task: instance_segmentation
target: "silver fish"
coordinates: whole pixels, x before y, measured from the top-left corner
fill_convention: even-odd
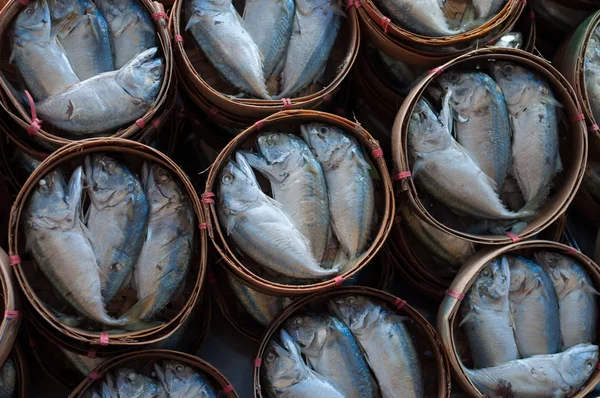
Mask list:
[[[0,398],[12,398],[15,396],[15,392],[17,383],[17,371],[16,367],[15,362],[12,358],[8,358],[2,366],[0,373]]]
[[[527,211],[511,212],[504,207],[494,189],[494,183],[492,179],[479,169],[466,150],[452,138],[448,129],[449,121],[449,96],[446,96],[445,102],[441,117],[437,115],[427,102],[420,100],[417,104],[410,120],[408,136],[408,146],[409,154],[413,160],[412,176],[430,195],[456,212],[486,219],[513,220],[531,216],[531,212]]]
[[[169,398],[190,398],[194,397],[205,398],[215,398],[219,396],[219,392],[214,387],[207,376],[201,372],[186,364],[172,360],[166,360],[162,362],[162,367],[157,363],[153,364],[157,377],[160,381]]]
[[[289,217],[295,227],[309,240],[311,252],[316,260],[320,263],[323,258],[327,245],[330,220],[327,188],[324,174],[319,162],[306,143],[300,138],[292,134],[276,133],[264,133],[258,136],[258,145],[261,157],[249,152],[241,152],[251,166],[255,168],[268,178],[271,184],[273,198],[283,206],[283,210]]]
[[[107,156],[100,154],[95,154],[85,157],[85,166],[88,183],[87,191],[91,202],[87,215],[87,226],[92,236],[92,246],[97,259],[100,274],[102,295],[107,304],[130,280],[136,260],[141,250],[148,222],[149,207],[144,190],[135,175],[129,171],[127,167]]]
[[[250,166],[242,154],[236,153],[236,164],[232,160],[226,165],[221,174],[218,201],[218,214],[221,225],[226,228],[227,233],[244,253],[259,263],[275,272],[292,278],[309,279],[319,279],[333,276],[338,270],[324,269],[320,267],[310,251],[309,242],[293,225],[291,221],[281,208],[280,204],[263,193]]]
[[[15,64],[35,101],[41,101],[52,95],[59,94],[80,81],[73,70],[65,53],[56,36],[51,35],[51,19],[49,7],[46,0],[36,0],[31,2],[19,12],[14,23],[14,36],[12,42],[12,52],[10,58],[10,62]]]
[[[243,21],[233,6],[231,0],[191,0],[185,2],[185,16],[188,20],[185,30],[189,30],[197,44],[220,74],[233,85],[246,92],[262,99],[270,99],[263,72],[263,55],[257,45],[252,39]],[[261,22],[260,26],[265,27]]]
[[[106,362],[107,358],[99,357],[90,358],[86,355],[80,355],[70,351],[66,349],[60,348],[62,352],[78,371],[84,376],[88,376],[96,367],[105,362]]]
[[[164,71],[164,62],[162,58],[152,59],[158,51],[155,47],[140,54],[119,70],[98,75],[75,85],[62,93],[49,97],[38,105],[37,110],[39,117],[43,120],[70,133],[85,135],[103,133],[113,130],[133,122],[144,115],[155,101],[162,83]]]
[[[120,69],[141,53],[149,49],[157,46],[156,33],[155,25],[147,9],[138,0],[96,0],[95,3],[105,18],[109,28],[110,34],[110,44],[113,55],[115,69]]]
[[[526,208],[536,210],[541,207],[549,193],[552,180],[557,172],[562,168],[559,151],[558,120],[557,108],[562,106],[555,98],[549,85],[543,78],[521,66],[512,63],[499,61],[492,64],[492,72],[496,81],[502,89],[511,118],[513,130],[513,175],[516,177],[526,202]]]
[[[553,252],[539,252],[534,255],[538,261],[544,268],[553,282],[558,301],[560,326],[563,348],[568,348],[580,343],[593,343],[596,339],[596,331],[598,315],[597,298],[598,293],[595,288],[591,279],[585,270],[578,263],[567,256]]]
[[[493,367],[475,370],[465,368],[465,372],[481,393],[491,398],[513,397],[526,398],[561,398],[570,396],[577,393],[593,372],[598,361],[598,346],[587,344],[580,344],[560,353],[545,355],[539,355],[529,358],[512,361]]]
[[[582,182],[583,186],[592,197],[598,202],[600,202],[600,163],[592,159],[588,158]],[[600,101],[600,98],[597,100]]]
[[[282,74],[282,86],[281,93],[275,98],[279,99],[288,97],[292,97],[311,83],[319,80],[323,74],[338,33],[341,23],[341,18],[344,14],[335,0],[295,0],[296,6],[292,35],[288,47]]]
[[[509,300],[510,278],[510,270],[508,260],[504,257],[500,260],[494,260],[483,269],[471,287],[461,307],[463,318],[459,326],[464,326],[475,368],[482,368],[494,366],[519,358],[519,354],[514,335],[510,312]]]
[[[360,255],[366,247],[374,222],[375,203],[373,182],[370,173],[370,166],[365,159],[360,146],[355,140],[336,127],[320,123],[311,123],[301,126],[302,135],[320,162],[325,175],[329,197],[330,216],[332,228],[346,253],[351,259]]]
[[[285,330],[281,328],[280,335],[281,345],[272,338],[263,355],[264,364],[262,368],[262,379],[269,397],[273,398],[278,397],[295,398],[316,397],[341,398],[345,396],[305,364],[299,348],[292,338]]]
[[[403,397],[424,397],[424,387],[419,358],[409,331],[403,322],[406,318],[391,312],[364,296],[344,295],[329,301],[328,307],[339,319],[347,325],[364,351],[366,359],[371,367],[378,382],[383,398],[397,397],[401,390]]]
[[[443,87],[451,90],[450,105],[455,116],[454,129],[456,133],[458,143],[465,149],[483,172],[495,181],[496,191],[501,190],[510,167],[511,157],[511,130],[508,110],[500,87],[487,74],[480,72],[461,72],[451,71],[441,75],[436,81]]]
[[[157,381],[147,376],[138,373],[128,368],[120,368],[115,371],[116,387],[118,393],[117,397],[140,398],[166,398],[169,396],[161,384]]]
[[[283,66],[282,62],[285,56],[292,30],[295,7],[295,0],[248,0],[245,5],[243,16],[247,30],[259,49],[264,58],[264,62],[263,69],[265,78],[267,79],[274,75],[279,64]]]
[[[172,299],[183,287],[195,249],[195,217],[192,205],[187,193],[180,182],[176,181],[169,171],[157,164],[144,163],[142,171],[143,184],[150,207],[148,226],[142,248],[134,268],[134,283],[137,290],[137,296],[140,301],[151,297],[152,305],[142,315],[142,319],[149,319],[169,303]]]
[[[523,37],[522,33],[518,32],[508,32],[499,38],[492,46],[495,47],[507,48],[522,49],[523,47]]]
[[[360,348],[347,326],[333,316],[326,314],[303,314],[289,319],[285,324],[285,329],[298,344],[303,355],[307,360],[308,365],[348,398],[365,398],[378,396],[378,387],[372,376],[368,365],[364,358]]]
[[[265,327],[270,324],[272,320],[276,318],[291,301],[289,299],[276,296],[271,296],[254,290],[244,284],[228,272],[226,272],[227,278],[234,293],[238,300],[250,315],[258,322]]]
[[[591,110],[596,123],[600,123],[600,29],[596,28],[594,32],[587,42],[586,47],[584,66],[585,80],[585,88]]]
[[[544,270],[536,263],[523,257],[517,257],[509,256],[508,260],[510,265],[510,285],[509,300],[517,346],[520,354],[523,358],[541,354],[552,354],[558,352],[560,348],[561,338],[558,314],[558,303],[552,282]]]
[[[525,202],[522,195],[517,181],[513,176],[509,174],[506,178],[500,194],[500,197],[503,203],[506,203],[509,209],[513,211],[517,211],[525,206]]]
[[[52,18],[53,30],[64,50],[74,71],[80,80],[86,80],[98,74],[115,70],[111,51],[108,25],[105,19],[96,6],[91,0],[48,0]]]
[[[435,37],[456,35],[460,32],[449,27],[442,8],[444,4],[439,0],[378,0],[377,3],[381,8],[384,14],[390,17],[394,23],[414,33]]]

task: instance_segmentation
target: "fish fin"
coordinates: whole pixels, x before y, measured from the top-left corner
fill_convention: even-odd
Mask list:
[[[192,15],[189,19],[184,30],[186,31],[192,26],[200,22],[201,17],[202,15],[201,11],[200,11],[196,9]]]
[[[265,196],[270,203],[280,210],[284,211],[283,210],[283,205],[279,202],[273,198],[265,194]]]
[[[160,293],[156,293],[148,296],[140,300],[132,307],[123,314],[118,320],[126,323],[124,327],[126,331],[135,331],[158,326],[164,322],[157,322],[153,321],[147,322],[143,320],[152,309],[156,301],[157,295]]]
[[[301,22],[297,12],[295,12],[294,15],[293,29],[293,33],[291,34],[297,34],[301,35],[302,34],[301,27]]]
[[[478,314],[478,312],[475,307],[472,307],[469,311],[463,318],[459,324],[459,327],[468,322]]]
[[[12,64],[14,60],[16,51],[16,48],[18,44],[18,42],[14,45],[9,58],[9,64]]]
[[[342,4],[343,6],[343,1],[341,0],[337,0],[339,1],[335,4],[332,4],[330,7],[330,12],[331,10],[333,14],[336,15],[340,16],[344,18],[347,18],[347,14],[343,11]]]
[[[544,87],[540,89],[541,93],[541,103],[552,106],[560,108],[563,108],[563,104],[556,100],[549,90]]]
[[[312,160],[307,153],[303,153],[303,158],[305,162],[306,167],[306,171],[314,175],[318,175],[322,174],[322,170],[321,170],[317,168]]]
[[[74,119],[79,116],[83,114],[84,110],[80,108],[76,108],[74,103],[69,98],[68,103],[67,111],[68,119],[69,121]]]
[[[460,113],[455,110],[452,110],[452,113],[453,119],[461,123],[465,123],[469,121],[470,119],[467,117],[462,116]]]
[[[226,230],[227,236],[229,236],[234,228],[236,224],[236,217],[233,215],[228,215],[226,221]]]
[[[98,26],[94,21],[93,17],[90,15],[88,15],[87,22],[91,27],[91,31],[96,41],[96,42],[100,42],[102,40],[102,36],[98,29]]]
[[[582,279],[581,281],[580,279],[580,284],[581,290],[587,293],[595,295],[600,295],[600,293],[592,286],[588,283]]]
[[[411,172],[411,177],[414,181],[415,180],[417,176],[426,166],[426,161],[418,156],[413,165],[413,169]]]

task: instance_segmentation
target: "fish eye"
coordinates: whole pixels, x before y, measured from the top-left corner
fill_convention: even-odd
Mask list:
[[[278,135],[276,134],[272,134],[268,136],[267,141],[270,143],[276,143],[278,140]]]
[[[483,270],[482,273],[483,276],[486,277],[490,276],[490,272],[487,268]]]
[[[46,194],[49,192],[49,188],[45,179],[41,179],[39,182],[39,190],[42,194]]]
[[[298,318],[295,318],[293,322],[294,326],[299,327],[303,325],[303,323],[304,323],[302,318],[300,317],[296,317]]]
[[[134,372],[129,372],[127,376],[127,378],[131,381],[135,381],[137,377],[137,374]]]
[[[271,351],[267,353],[266,358],[267,361],[270,362],[274,361],[276,359],[276,355]]]
[[[346,299],[346,303],[350,305],[355,305],[357,302],[357,298],[354,296],[348,296]]]
[[[116,166],[114,162],[112,161],[108,161],[106,164],[106,168],[109,170],[113,170],[115,167]]]
[[[30,15],[34,12],[34,9],[31,7],[27,7],[25,10],[25,14]]]
[[[153,68],[151,72],[154,77],[160,77],[162,74],[161,68]]]
[[[458,83],[460,80],[460,74],[456,72],[450,72],[448,76],[448,80],[452,83]]]
[[[325,134],[326,134],[328,130],[327,129],[327,128],[323,126],[324,127],[322,127],[319,129],[320,133]]]
[[[221,180],[223,184],[230,184],[233,180],[233,176],[229,174],[225,174],[222,178]]]
[[[184,365],[180,364],[176,364],[178,365],[175,365],[175,370],[178,372],[183,372],[185,368]]]
[[[515,67],[514,66],[510,64],[507,64],[503,66],[502,70],[504,75],[507,76],[511,75],[515,71]]]

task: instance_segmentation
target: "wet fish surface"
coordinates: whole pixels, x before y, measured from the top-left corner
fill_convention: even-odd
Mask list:
[[[543,78],[521,66],[506,62],[499,61],[492,64],[492,72],[496,81],[502,90],[511,116],[513,131],[513,142],[512,146],[513,162],[513,174],[517,180],[526,202],[526,207],[535,210],[539,209],[545,201],[550,191],[553,178],[562,168],[559,151],[558,108],[562,106],[555,98],[549,85]]]
[[[597,302],[598,293],[595,288],[590,277],[580,264],[569,257],[556,252],[539,252],[535,254],[539,262],[544,268],[552,280],[558,301],[560,326],[563,348],[565,349],[581,343],[593,343],[596,339],[596,331],[598,315]]]
[[[77,84],[59,94],[51,96],[37,105],[38,116],[46,122],[75,135],[88,135],[108,132],[133,122],[144,115],[155,101],[162,83],[164,72],[164,60],[160,58],[153,59],[157,52],[157,48],[152,48],[140,54],[119,70],[101,74]]]
[[[53,24],[52,31],[58,38],[76,75],[82,81],[101,73],[115,70],[111,50],[108,25],[104,17],[93,2],[89,0],[48,0]]]
[[[52,95],[59,94],[80,81],[70,63],[56,36],[52,35],[50,10],[46,0],[36,0],[31,2],[19,12],[15,19],[10,62],[15,64],[22,78],[35,101],[41,101]]]
[[[461,311],[463,318],[460,324],[464,329],[469,345],[475,368],[486,368],[519,358],[519,354],[513,330],[509,305],[510,271],[508,260],[504,257],[500,260],[495,259],[483,269],[469,290],[465,300],[461,306]]]
[[[347,326],[335,317],[327,314],[314,314],[310,313],[293,317],[285,323],[285,329],[299,345],[302,353],[307,359],[308,365],[323,377],[347,398],[365,398],[378,396],[378,387],[372,376],[368,365],[363,356],[360,348]]]
[[[169,397],[178,398],[196,397],[211,398],[215,398],[221,396],[209,380],[208,377],[201,372],[186,364],[172,360],[164,360],[161,367],[158,363],[153,364],[157,376]]]
[[[481,393],[491,398],[498,398],[510,396],[528,398],[563,398],[575,394],[588,379],[594,370],[598,360],[598,346],[587,344],[580,344],[560,353],[536,356],[512,361],[493,367],[482,369],[473,370],[465,368],[465,372]]]
[[[149,205],[149,218],[147,230],[140,254],[134,267],[134,284],[137,290],[137,297],[140,302],[149,299],[153,302],[142,315],[142,319],[149,319],[168,304],[175,295],[183,288],[195,250],[195,216],[192,205],[187,193],[179,181],[176,181],[172,173],[159,165],[144,163],[142,171],[143,185]]]
[[[268,396],[273,398],[278,397],[296,398],[315,397],[341,398],[345,396],[304,363],[300,349],[284,328],[280,330],[280,343],[272,339],[268,344],[263,357],[264,362],[261,377],[265,386]]]
[[[106,304],[130,281],[135,263],[141,250],[148,223],[149,207],[145,192],[135,175],[125,166],[105,155],[94,154],[86,156],[85,163],[86,175],[88,179],[88,195],[91,201],[87,216],[87,225],[92,237],[92,247],[96,256],[100,272],[102,295]]]
[[[422,35],[436,37],[457,35],[459,31],[453,29],[449,26],[442,9],[442,2],[438,0],[378,0],[377,3],[382,9],[383,13],[388,16],[397,24],[409,31]]]
[[[8,358],[2,366],[0,373],[0,398],[13,398],[15,394],[17,382],[17,371],[16,367],[15,362],[12,358]]]
[[[330,125],[318,123],[311,123],[301,126],[302,135],[321,164],[325,177],[329,196],[330,220],[333,231],[350,259],[357,257],[364,251],[368,242],[374,222],[375,203],[374,194],[374,187],[370,173],[371,167],[365,159],[360,145],[352,138],[336,127]]]
[[[282,205],[284,211],[289,217],[295,227],[309,240],[311,252],[317,262],[321,262],[326,250],[330,223],[329,204],[326,181],[321,165],[306,143],[300,138],[292,134],[276,133],[265,133],[258,136],[258,145],[261,157],[249,152],[242,152],[248,163],[268,178],[270,182],[273,198]]]
[[[155,25],[151,18],[150,14],[144,6],[138,0],[97,0],[95,3],[104,16],[109,27],[111,48],[113,55],[115,69],[120,69],[141,53],[157,46],[156,33]]]
[[[553,354],[560,351],[561,337],[558,313],[558,303],[552,282],[542,267],[530,260],[523,257],[517,257],[509,256],[508,260],[510,265],[510,285],[509,300],[517,346],[520,354],[524,358],[542,354]]]
[[[241,153],[236,153],[236,162],[230,160],[223,170],[221,176],[218,199],[218,214],[221,225],[225,227],[228,235],[244,253],[259,263],[275,272],[292,278],[307,279],[319,279],[334,275],[337,271],[333,269],[322,269],[310,251],[309,241],[293,226],[291,221],[281,208],[280,204],[263,193],[250,166]]]
[[[404,323],[405,318],[384,308],[379,304],[364,296],[344,295],[330,301],[327,306],[340,320],[346,324],[362,348],[379,385],[383,398],[397,397],[400,390],[403,397],[424,397],[423,377],[421,371],[419,358],[410,334]]]
[[[193,0],[185,2],[185,16],[188,20],[185,29],[191,33],[196,43],[200,47],[211,63],[226,80],[241,90],[262,99],[270,99],[263,72],[263,55],[247,29],[244,22],[235,9],[231,0]]]
[[[116,397],[156,398],[167,398],[168,394],[164,389],[159,382],[149,377],[127,368],[120,368],[115,371],[116,387],[116,391],[119,395],[112,395]]]
[[[341,23],[341,19],[344,12],[340,9],[335,0],[295,0],[296,6],[292,34],[288,46],[282,73],[282,85],[281,92],[275,99],[292,97],[311,83],[319,81],[325,71],[326,65],[336,40]]]

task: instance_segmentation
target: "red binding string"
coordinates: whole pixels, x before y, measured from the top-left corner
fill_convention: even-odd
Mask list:
[[[387,35],[388,31],[388,28],[391,21],[390,18],[383,16],[380,22],[381,22],[381,26],[385,34],[386,33]]]
[[[141,129],[143,129],[145,126],[145,122],[144,120],[140,118],[135,121],[135,124]]]
[[[20,4],[21,3],[23,6],[27,6],[30,2],[30,0],[18,0]]]
[[[443,73],[444,68],[442,67],[437,67],[432,69],[428,72],[431,73],[436,74],[436,75],[441,73],[442,71]]]
[[[177,43],[182,43],[183,45],[184,40],[182,36],[182,35],[177,34],[175,35],[174,36],[174,42]]]
[[[219,111],[218,108],[214,107],[212,107],[209,112],[210,114],[210,116],[215,116],[217,115]]]
[[[569,120],[571,122],[581,121],[585,119],[585,118],[584,114],[579,114]]]
[[[565,253],[570,255],[571,254],[575,254],[580,253],[575,248],[571,247],[565,251]]]
[[[379,148],[374,149],[372,152],[372,156],[374,160],[375,160],[383,156],[384,155],[383,150],[380,146]]]
[[[292,102],[290,98],[282,98],[283,105],[283,109],[286,110],[287,110],[291,109],[292,105]]]
[[[262,363],[262,359],[260,358],[255,358],[254,363],[254,367],[260,367]]]
[[[90,350],[89,352],[88,350],[87,356],[88,358],[92,358],[92,359],[96,357],[96,351],[94,350]]]
[[[332,98],[330,94],[326,94],[323,98],[323,102],[325,103],[329,103],[330,102]]]
[[[254,125],[257,130],[258,131],[260,131],[264,126],[264,124],[263,120],[256,121]]]
[[[593,124],[595,125],[590,126],[588,130],[591,132],[595,132],[599,130],[600,130],[600,128],[597,124]]]
[[[21,260],[19,255],[14,255],[9,257],[10,261],[10,263],[12,266],[17,265],[21,263]]]
[[[100,336],[100,345],[105,346],[109,345],[109,337],[108,333],[101,333]]]
[[[405,172],[401,172],[394,176],[393,179],[394,181],[398,181],[403,179],[411,177],[411,172],[409,171],[403,171]]]
[[[453,290],[449,289],[445,291],[445,294],[450,297],[452,297],[458,300],[460,300],[464,299],[465,295],[463,293]]]
[[[199,229],[202,230],[206,230],[207,228],[207,223],[203,223],[205,222],[199,224]]]
[[[36,111],[35,103],[32,97],[29,92],[25,89],[25,94],[30,105],[32,123],[28,126],[27,133],[30,135],[34,135],[40,130],[43,120],[38,119]]]
[[[161,19],[167,19],[168,16],[167,15],[165,12],[156,12],[152,14],[151,13],[152,18],[154,21],[158,21]]]
[[[227,394],[233,391],[234,389],[232,385],[230,384],[225,387],[224,387],[222,391],[223,391],[223,393]]]
[[[335,284],[335,286],[341,286],[343,282],[343,280],[342,276],[336,276],[333,280]]]
[[[214,202],[214,200],[215,194],[211,192],[205,192],[201,197],[201,202],[204,204],[213,204]]]
[[[95,371],[92,371],[88,376],[89,378],[93,380],[97,380],[101,378],[102,378],[102,373],[99,373]]]
[[[528,15],[529,17],[529,19],[534,20],[535,18],[535,14],[534,10],[531,10]]]
[[[505,234],[514,242],[512,243],[516,243],[520,241],[520,237],[517,235],[511,232],[505,232]]]
[[[12,311],[10,310],[6,310],[4,316],[5,319],[15,319],[19,318],[20,314],[21,313],[17,310]]]
[[[406,304],[406,301],[399,298],[396,298],[393,305],[394,305],[395,308],[400,311],[401,310],[403,309]]]

